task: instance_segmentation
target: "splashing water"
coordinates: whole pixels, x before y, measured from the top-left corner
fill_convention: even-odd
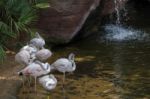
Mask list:
[[[107,40],[114,41],[127,41],[132,40],[143,41],[144,39],[144,41],[148,40],[149,35],[146,33],[142,31],[136,30],[130,28],[126,28],[121,26],[115,25],[106,25],[104,28],[104,29],[106,33],[105,37],[103,37]]]

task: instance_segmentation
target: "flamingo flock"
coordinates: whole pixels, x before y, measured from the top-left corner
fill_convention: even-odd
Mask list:
[[[62,58],[58,59],[53,63],[50,65],[46,60],[52,56],[52,52],[48,49],[44,48],[45,44],[45,40],[40,36],[38,32],[37,31],[34,38],[30,40],[29,44],[28,44],[21,48],[19,52],[15,55],[15,61],[19,63],[21,65],[25,67],[17,73],[19,74],[17,75],[22,76],[31,77],[35,78],[35,92],[36,90],[36,84],[37,78],[40,85],[41,84],[45,90],[49,91],[55,89],[56,85],[57,85],[57,81],[56,77],[52,74],[51,75],[52,70],[56,70],[63,73],[64,74],[63,81],[64,84],[65,80],[65,73],[67,72],[71,72],[75,71],[76,67],[76,65],[74,59],[75,55],[73,53],[69,54],[68,58]]]

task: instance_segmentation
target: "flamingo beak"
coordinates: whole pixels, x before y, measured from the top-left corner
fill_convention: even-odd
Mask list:
[[[23,73],[22,72],[18,72],[19,77],[20,76],[23,76]]]

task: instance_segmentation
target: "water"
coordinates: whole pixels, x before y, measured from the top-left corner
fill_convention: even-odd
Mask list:
[[[104,28],[105,33],[104,37],[101,37],[106,40],[119,42],[120,41],[132,41],[130,40],[135,41],[142,41],[140,42],[144,41],[148,41],[149,39],[149,34],[141,30],[136,30],[132,28],[127,28],[120,25],[116,25],[111,24],[104,26]]]
[[[98,31],[98,33],[94,34],[88,38],[83,40],[77,41],[74,43],[64,46],[57,47],[51,51],[55,54],[49,59],[49,63],[53,62],[57,59],[61,57],[67,57],[68,54],[72,52],[76,54],[76,58],[75,59],[77,64],[77,68],[74,74],[66,74],[65,87],[62,86],[63,80],[63,74],[56,72],[53,73],[56,77],[58,81],[58,85],[57,85],[56,89],[50,92],[45,91],[38,83],[37,88],[37,94],[34,93],[34,80],[29,91],[29,85],[26,85],[25,90],[21,89],[19,96],[18,94],[19,99],[150,99],[150,37],[149,39],[150,32],[149,28],[144,28],[148,26],[137,27],[139,29],[131,27],[133,26],[127,27],[119,25],[114,25],[111,24],[103,26],[102,30]]]
[[[61,47],[55,48],[53,57],[49,59],[50,64],[58,58],[62,57],[66,57],[69,53],[73,52],[76,54],[76,58],[77,68],[74,74],[66,74],[65,88],[62,87],[63,79],[63,74],[56,72],[53,73],[58,80],[58,84],[55,90],[50,92],[46,92],[41,86],[37,85],[37,96],[34,92],[34,85],[31,89],[29,94],[28,85],[26,91],[21,91],[20,94],[21,97],[25,97],[25,99],[82,99],[149,99],[150,97],[150,60],[149,62],[150,56],[150,41],[144,41],[136,42],[132,43],[132,38],[128,38],[128,36],[122,37],[117,38],[112,36],[111,37],[117,41],[113,42],[105,42],[101,40],[99,34],[96,34],[83,41],[80,41],[70,45]],[[133,32],[133,34],[129,32],[129,37],[133,37],[130,35],[137,35],[138,32]],[[118,35],[120,35],[119,33],[127,30],[125,29],[118,31]],[[125,39],[129,40],[129,42],[119,42]],[[105,31],[105,37],[108,37],[107,31]],[[114,28],[121,28],[119,27],[114,25]],[[113,25],[106,25],[107,28]],[[132,29],[130,31],[137,31]],[[142,37],[137,36],[137,38],[141,38]],[[144,34],[145,36],[144,32],[139,32]],[[133,36],[134,40],[136,36]],[[114,29],[110,29],[109,32],[112,30]],[[22,99],[24,98],[19,98]]]

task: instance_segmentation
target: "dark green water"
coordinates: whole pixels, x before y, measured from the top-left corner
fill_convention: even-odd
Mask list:
[[[122,42],[112,41],[107,41],[101,40],[99,36],[97,34],[94,36],[90,37],[87,39],[82,41],[78,41],[65,47],[59,47],[55,49],[54,54],[52,58],[50,58],[50,63],[51,63],[59,57],[66,57],[69,53],[73,52],[76,54],[76,58],[77,68],[73,75],[67,74],[67,79],[66,81],[65,92],[62,88],[62,74],[56,73],[52,73],[57,77],[58,81],[58,84],[55,90],[49,93],[48,93],[40,86],[38,86],[38,96],[35,95],[34,92],[28,93],[28,92],[24,94],[26,98],[24,99],[33,99],[31,98],[40,99],[50,99],[64,99],[149,99],[150,97],[150,42],[143,41],[128,41]]]

